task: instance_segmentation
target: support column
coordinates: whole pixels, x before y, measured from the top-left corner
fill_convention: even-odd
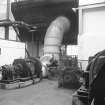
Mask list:
[[[79,11],[79,15],[78,13],[79,17],[79,27],[78,25],[79,29],[79,35],[81,35],[83,31],[83,15],[82,11],[83,11],[80,7]]]
[[[7,4],[6,13],[6,20],[9,21],[10,11],[10,5],[11,7],[10,2],[10,0],[7,0]],[[6,26],[5,29],[5,40],[8,40],[9,38],[9,26]]]

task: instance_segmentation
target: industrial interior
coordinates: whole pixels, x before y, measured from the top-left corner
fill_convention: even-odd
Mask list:
[[[104,39],[105,29],[104,31],[105,21],[104,17],[105,13],[105,0],[99,0],[101,1],[93,0],[89,1],[81,0],[3,0],[0,4],[0,105],[105,105],[104,94],[104,84],[101,84],[105,75],[104,73],[105,57]]]

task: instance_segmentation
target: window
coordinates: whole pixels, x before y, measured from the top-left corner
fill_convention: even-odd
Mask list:
[[[12,28],[14,27],[9,27],[9,40],[13,40],[16,41],[16,33],[14,29]]]
[[[3,39],[5,38],[5,28],[4,27],[0,27],[0,38]]]

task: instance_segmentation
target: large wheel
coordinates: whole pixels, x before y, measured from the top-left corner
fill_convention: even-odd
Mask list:
[[[16,69],[15,72],[19,74],[18,75],[22,78],[32,76],[32,73],[29,67],[24,59],[15,59],[13,63],[13,66],[17,67],[16,66],[20,68],[18,69]]]
[[[38,78],[42,79],[42,65],[39,59],[31,57],[29,59],[28,57],[25,61],[27,62],[27,64],[30,68],[33,74],[33,75],[37,75]],[[33,64],[33,68],[32,66]]]

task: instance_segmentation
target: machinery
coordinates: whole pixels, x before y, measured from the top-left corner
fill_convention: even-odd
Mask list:
[[[62,57],[61,64],[62,65],[61,70],[59,76],[58,83],[58,87],[62,87],[73,88],[79,88],[81,84],[80,79],[82,76],[82,71],[80,67],[78,65],[78,61],[77,56],[65,56],[67,57]]]
[[[42,66],[42,76],[45,78],[47,78],[51,80],[54,79],[52,80],[57,80],[58,78],[59,70],[58,69],[59,63],[58,65],[58,60],[55,60],[53,56],[49,55],[44,55],[46,56],[42,56],[40,60],[41,60]]]
[[[42,66],[40,60],[36,58],[30,57],[31,58],[21,59],[15,59],[12,65],[6,65],[2,66],[0,72],[1,70],[1,74],[0,87],[6,88],[8,85],[8,84],[12,84],[10,85],[14,88],[18,88],[21,87],[21,85],[19,84],[23,83],[24,85],[24,86],[22,85],[22,87],[26,86],[30,84],[34,84],[35,83],[35,79],[38,78],[39,78],[39,82],[42,78],[42,73],[41,69],[42,71]],[[31,82],[27,84],[27,82],[25,85],[25,81],[26,82],[29,81]],[[18,84],[16,86],[12,86],[16,83]],[[11,88],[10,86],[9,88]]]
[[[73,95],[72,105],[89,105],[89,92],[90,86],[94,80],[97,76],[97,75],[102,68],[102,67],[105,63],[105,50],[99,52],[98,53],[91,57],[89,57],[89,62],[85,72],[83,74],[84,79],[84,83],[82,85]]]
[[[58,66],[58,61],[53,58],[51,60],[50,58],[50,63],[51,64],[47,65],[48,69],[48,79],[58,80],[59,73],[60,71],[58,67],[59,65]]]

